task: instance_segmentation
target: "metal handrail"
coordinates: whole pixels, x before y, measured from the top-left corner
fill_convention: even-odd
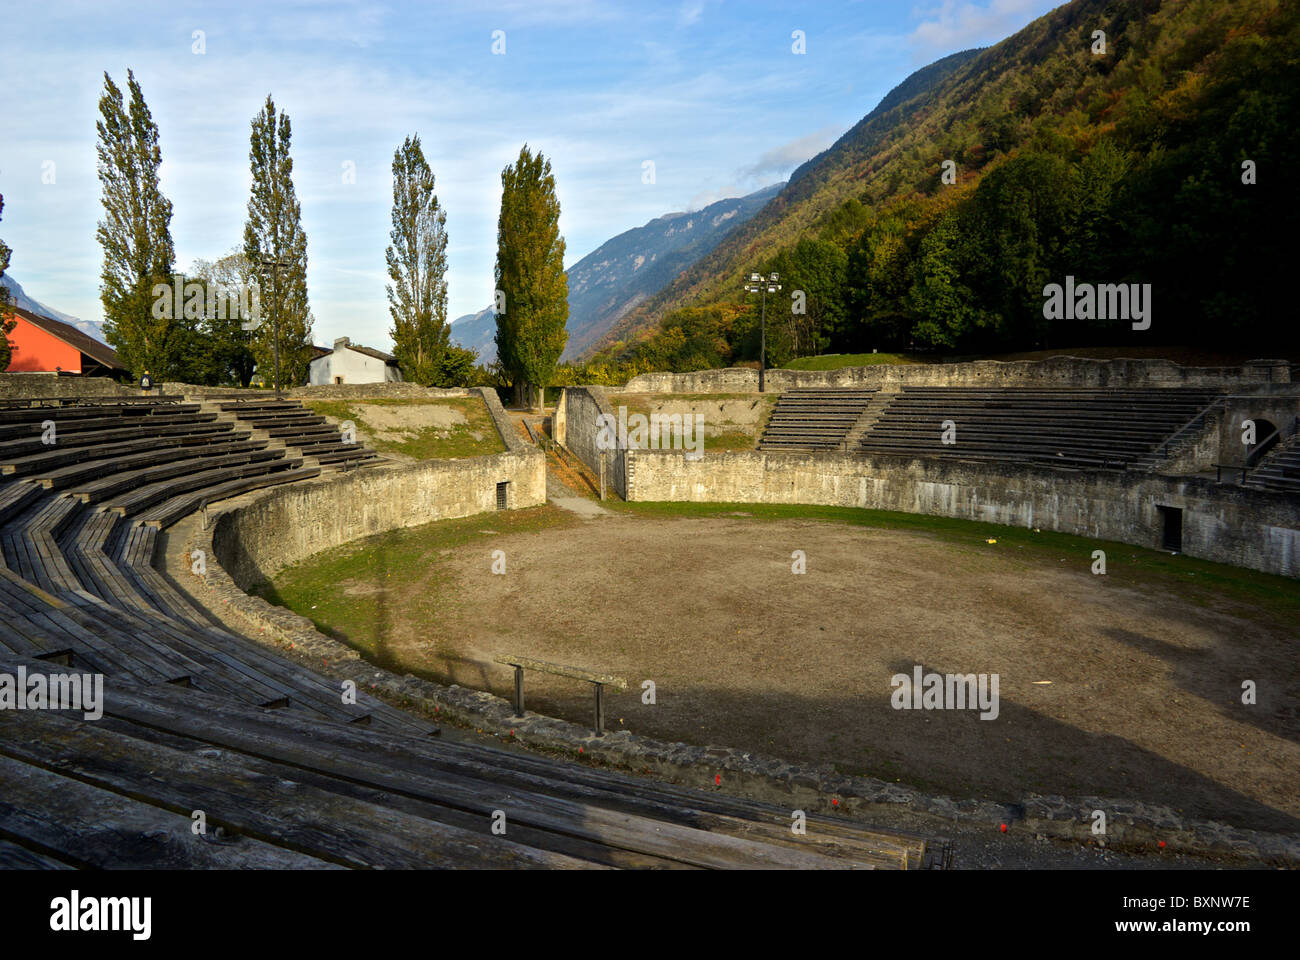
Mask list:
[[[1226,407],[1227,397],[1219,396],[1182,427],[1159,444],[1150,456],[1158,458],[1164,455],[1167,448],[1181,438],[1185,433],[1202,427],[1210,414],[1218,407]]]

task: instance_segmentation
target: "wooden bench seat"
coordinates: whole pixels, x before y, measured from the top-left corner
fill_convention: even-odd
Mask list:
[[[241,478],[199,491],[175,496],[143,512],[139,517],[141,521],[164,529],[185,516],[202,508],[205,504],[215,502],[268,486],[297,481],[319,476],[319,468],[295,465],[301,461],[291,461],[293,468],[266,475]]]
[[[220,435],[207,444],[176,445],[108,458],[87,461],[53,469],[33,476],[31,480],[48,490],[62,489],[120,472],[173,463],[177,461],[226,456],[266,449],[266,441],[243,439],[227,439],[227,437],[249,437],[249,433]]]
[[[250,432],[236,432],[232,424],[219,422],[205,425],[188,432],[165,436],[148,436],[125,440],[72,447],[56,447],[44,453],[35,453],[20,457],[0,460],[0,475],[21,476],[45,472],[57,467],[115,456],[145,452],[171,446],[197,446],[208,443],[234,439],[248,439]]]
[[[284,458],[284,450],[263,448],[176,460],[167,463],[113,473],[98,480],[72,488],[68,493],[85,503],[94,503],[111,497],[121,492],[181,477],[197,476],[214,470],[247,465]]]

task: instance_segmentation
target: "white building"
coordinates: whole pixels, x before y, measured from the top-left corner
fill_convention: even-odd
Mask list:
[[[324,352],[310,363],[309,385],[320,385],[375,383],[403,380],[396,360],[393,356],[371,348],[351,344],[350,338],[344,337],[335,340],[333,350]]]

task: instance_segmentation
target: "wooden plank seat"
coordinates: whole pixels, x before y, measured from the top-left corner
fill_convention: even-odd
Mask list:
[[[208,488],[215,488],[231,481],[292,469],[301,464],[301,459],[287,459],[280,450],[271,451],[275,456],[239,466],[231,466],[208,469],[180,478],[171,478],[138,486],[126,493],[120,493],[103,503],[101,509],[115,512],[123,516],[132,515],[178,495],[197,491],[201,494]]]
[[[294,400],[283,400],[259,399],[259,400],[223,402],[218,405],[222,411],[232,412],[238,415],[255,413],[260,411],[299,410],[303,409],[302,404]]]
[[[339,431],[334,427],[325,423],[324,418],[315,417],[292,425],[265,427],[261,427],[268,435],[274,438],[281,438],[288,442],[292,438],[311,436],[326,436],[339,437]]]
[[[49,450],[51,446],[64,447],[81,446],[148,437],[161,437],[191,433],[203,425],[216,423],[216,414],[195,413],[176,417],[125,419],[114,420],[115,426],[106,429],[72,430],[64,429],[56,430],[55,444],[46,443],[39,433],[29,437],[0,442],[0,461],[30,453]],[[224,424],[229,430],[230,424]]]
[[[0,829],[17,840],[0,842],[0,869],[84,869],[108,866],[130,869],[315,869],[338,868],[334,864],[254,838],[243,837],[234,845],[196,842],[189,816],[78,780],[42,766],[0,756],[0,774],[7,787],[0,804]]]
[[[84,503],[95,503],[125,491],[178,477],[199,476],[212,470],[249,465],[284,458],[284,450],[263,448],[175,460],[171,462],[114,473],[92,482],[73,487],[68,493]]]
[[[154,609],[185,623],[205,629],[220,625],[178,591],[172,585],[153,565],[159,527],[147,524],[133,523],[111,515],[105,515],[116,521],[107,538],[94,544],[108,562],[134,584],[139,594],[145,598]]]
[[[32,481],[49,490],[63,489],[113,474],[151,466],[158,466],[184,460],[190,461],[239,454],[266,449],[266,441],[246,439],[226,439],[232,436],[250,436],[246,433],[239,435],[225,434],[213,438],[210,443],[187,445],[176,445],[108,458],[76,463],[39,473],[32,477]]]
[[[37,484],[26,480],[0,482],[0,525],[4,524],[8,519],[20,513],[32,504],[36,498],[41,495],[41,487]]]
[[[46,620],[31,617],[11,604],[4,609],[0,609],[0,647],[5,647],[17,655],[34,658],[71,668],[103,674],[107,678],[129,676],[117,663],[101,656],[98,652],[62,634],[61,629]],[[0,599],[8,600],[3,584],[0,584]]]
[[[65,496],[40,500],[4,527],[0,534],[7,565],[29,581],[46,589],[56,589],[74,582],[55,540],[58,532],[71,518],[77,506],[76,502]]]
[[[980,443],[972,440],[947,446],[935,441],[911,441],[904,439],[883,439],[861,445],[858,450],[869,453],[887,453],[895,449],[919,451],[929,456],[983,459],[1003,457],[1038,461],[1048,463],[1066,459],[1105,461],[1120,465],[1133,461],[1141,456],[1141,452],[1091,445],[988,443]]]
[[[356,704],[343,704],[338,683],[301,668],[254,643],[234,635],[211,623],[188,621],[145,601],[123,612],[142,619],[154,633],[179,652],[200,664],[206,674],[223,678],[225,687],[233,683],[235,699],[252,703],[280,702],[283,708],[292,707],[343,722],[363,722],[377,727],[418,732],[421,736],[437,730],[432,725],[393,708],[359,690]],[[118,567],[118,574],[152,572],[160,583],[164,579],[149,567],[156,529],[134,524],[118,554],[107,558]]]
[[[159,402],[152,400],[145,402],[130,402],[123,400],[115,400],[110,403],[89,403],[0,408],[4,424],[36,422],[46,419],[64,420],[118,417],[142,417],[158,414],[194,413],[201,409],[200,404],[173,402]]]
[[[802,388],[783,392],[778,398],[758,443],[759,450],[828,450],[838,448],[878,392],[874,389],[836,389]]]
[[[13,458],[0,458],[0,474],[18,476],[40,473],[65,465],[127,454],[139,453],[171,446],[195,446],[223,440],[248,439],[250,432],[237,432],[231,423],[216,422],[191,428],[187,431],[163,436],[138,436],[128,439],[70,447],[62,445],[43,453],[35,453]]]
[[[173,418],[163,417],[143,417],[125,416],[70,418],[47,416],[21,423],[7,422],[0,424],[0,442],[7,442],[12,440],[39,439],[45,431],[47,424],[53,424],[57,437],[76,435],[92,431],[98,431],[145,423],[166,422]]]
[[[338,429],[328,424],[323,424],[266,431],[274,438],[278,439],[288,446],[299,447],[315,444],[339,442],[341,438]]]
[[[353,868],[410,869],[420,867],[558,868],[583,866],[582,861],[524,846],[482,830],[473,832],[296,781],[293,770],[282,764],[273,772],[257,772],[233,755],[161,744],[140,725],[130,737],[115,729],[47,711],[33,711],[21,717],[12,711],[0,718],[7,759],[63,774],[79,783],[164,810],[202,809],[210,813],[212,829],[219,823],[232,833]],[[24,821],[6,810],[5,834],[29,837]],[[29,810],[26,820],[38,823],[39,810]],[[39,837],[48,839],[49,827]]]
[[[613,777],[577,796],[556,795],[568,768],[555,763],[523,774],[476,761],[464,752],[437,753],[441,744],[326,723],[308,728],[297,718],[224,705],[186,691],[115,686],[104,695],[110,724],[89,724],[70,715],[43,714],[29,730],[14,718],[2,728],[10,757],[43,765],[52,753],[66,759],[59,767],[86,783],[173,805],[180,796],[203,798],[209,786],[231,781],[249,785],[283,780],[298,786],[290,792],[269,797],[246,794],[236,805],[244,818],[229,825],[242,834],[293,837],[295,846],[308,850],[299,827],[268,819],[287,804],[295,820],[317,822],[300,805],[320,799],[348,819],[361,816],[354,803],[394,803],[423,822],[449,827],[481,823],[497,809],[507,810],[513,836],[546,845],[534,848],[553,857],[585,852],[586,865],[809,868],[900,868],[919,842],[840,824],[820,835],[818,818],[805,838],[795,838],[788,829],[788,810],[739,804],[728,814],[696,809],[690,801],[718,805],[726,800],[683,791],[671,802],[644,803]],[[365,824],[378,817],[391,839],[404,829],[389,812],[367,811]],[[202,754],[197,747],[175,751],[179,737],[221,749],[219,754]],[[108,738],[128,731],[141,740],[125,750]],[[221,758],[236,764],[222,773],[209,766]],[[373,755],[372,738],[383,741],[383,761]],[[337,843],[334,830],[325,830],[330,843]],[[614,807],[612,798],[633,806]]]
[[[357,462],[376,458],[377,454],[373,451],[356,444],[337,444],[328,449],[310,449],[303,452],[314,457],[321,463],[326,465],[352,461]]]
[[[127,396],[118,395],[102,397],[78,395],[54,395],[19,397],[11,397],[0,399],[0,409],[9,408],[22,408],[26,406],[51,404],[56,405],[99,405],[172,402],[183,400],[182,396],[175,394],[165,394],[155,393]]]
[[[1086,434],[1053,431],[1045,432],[1026,429],[1014,429],[965,427],[958,422],[956,432],[956,443],[946,445],[950,448],[972,443],[977,444],[1039,446],[1078,446],[1144,452],[1152,445],[1153,437],[1130,434],[1106,435],[1090,433]],[[941,447],[942,430],[938,422],[921,428],[897,426],[893,424],[876,424],[869,433],[873,441],[901,440],[922,444],[933,443]],[[1162,434],[1155,434],[1157,440]]]
[[[310,409],[299,405],[266,410],[243,410],[235,411],[240,419],[255,422],[272,424],[285,421],[290,421],[306,417],[319,416]]]
[[[139,517],[141,521],[164,529],[182,518],[202,508],[205,504],[215,502],[268,486],[308,479],[320,475],[320,468],[300,466],[301,460],[292,460],[288,469],[261,476],[244,477],[201,490],[175,496],[143,512]]]
[[[867,454],[1003,460],[1057,465],[1121,467],[1148,456],[1164,441],[1198,416],[1219,395],[1212,391],[1149,389],[1120,390],[1051,388],[907,388],[893,396],[859,442],[858,451]],[[944,420],[956,425],[956,443],[942,442]]]
[[[74,642],[74,649],[95,651],[95,655],[120,664],[125,671],[145,682],[177,682],[255,704],[276,702],[320,716],[355,720],[369,717],[376,711],[361,697],[357,706],[343,705],[336,689],[313,675],[305,680],[298,669],[260,655],[246,643],[235,656],[213,647],[214,628],[195,635],[185,624],[174,622],[131,593],[129,585],[119,571],[104,563],[94,566],[83,565],[100,596],[78,584],[53,591],[28,590],[24,603],[14,603],[16,612],[48,622],[57,633]],[[224,636],[218,638],[218,646],[231,646]]]
[[[88,611],[37,587],[8,570],[0,571],[0,595],[8,607],[5,618],[10,623],[26,622],[34,628],[45,631],[54,645],[69,649],[86,661],[96,664],[100,672],[117,677],[130,676],[143,683],[163,683],[189,675],[193,668],[169,653],[161,651],[144,638],[127,633],[104,621],[95,610]]]

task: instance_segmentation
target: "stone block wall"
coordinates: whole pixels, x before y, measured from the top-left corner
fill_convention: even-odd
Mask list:
[[[627,500],[784,503],[844,506],[924,514],[1043,529],[1157,548],[1161,547],[1164,519],[1159,507],[1182,509],[1182,552],[1192,556],[1291,577],[1300,577],[1300,500],[1285,495],[1214,483],[1212,479],[1094,470],[1071,471],[1011,464],[884,457],[868,458],[850,454],[806,454],[751,451],[707,453],[702,460],[691,461],[679,452],[632,450],[627,455]]]
[[[595,473],[600,474],[601,452],[597,444],[599,416],[606,415],[616,418],[616,413],[602,386],[564,388],[557,403],[557,409],[553,424],[554,439],[575,455]],[[626,450],[607,450],[605,454],[607,483],[623,498],[627,499]]]
[[[0,398],[59,397],[107,397],[144,395],[137,387],[123,386],[106,377],[61,376],[56,374],[32,373],[13,374],[0,372]]]
[[[315,554],[367,536],[444,519],[462,517],[497,510],[497,483],[509,482],[507,508],[516,509],[545,503],[545,460],[540,450],[457,460],[436,460],[386,469],[364,469],[335,474],[317,482],[295,483],[275,488],[247,505],[224,512],[217,519],[211,537],[217,559],[242,590],[271,579],[283,568]]]
[[[795,388],[857,387],[898,388],[904,386],[960,386],[1149,387],[1191,387],[1230,390],[1247,386],[1285,383],[1290,381],[1290,365],[1255,361],[1237,367],[1187,367],[1165,360],[1097,360],[1062,356],[1040,361],[986,361],[928,364],[883,364],[823,371],[769,370],[766,375],[766,392],[779,392]],[[632,378],[624,388],[628,392],[706,393],[757,392],[758,372],[753,368],[728,368],[684,373],[650,373]]]

